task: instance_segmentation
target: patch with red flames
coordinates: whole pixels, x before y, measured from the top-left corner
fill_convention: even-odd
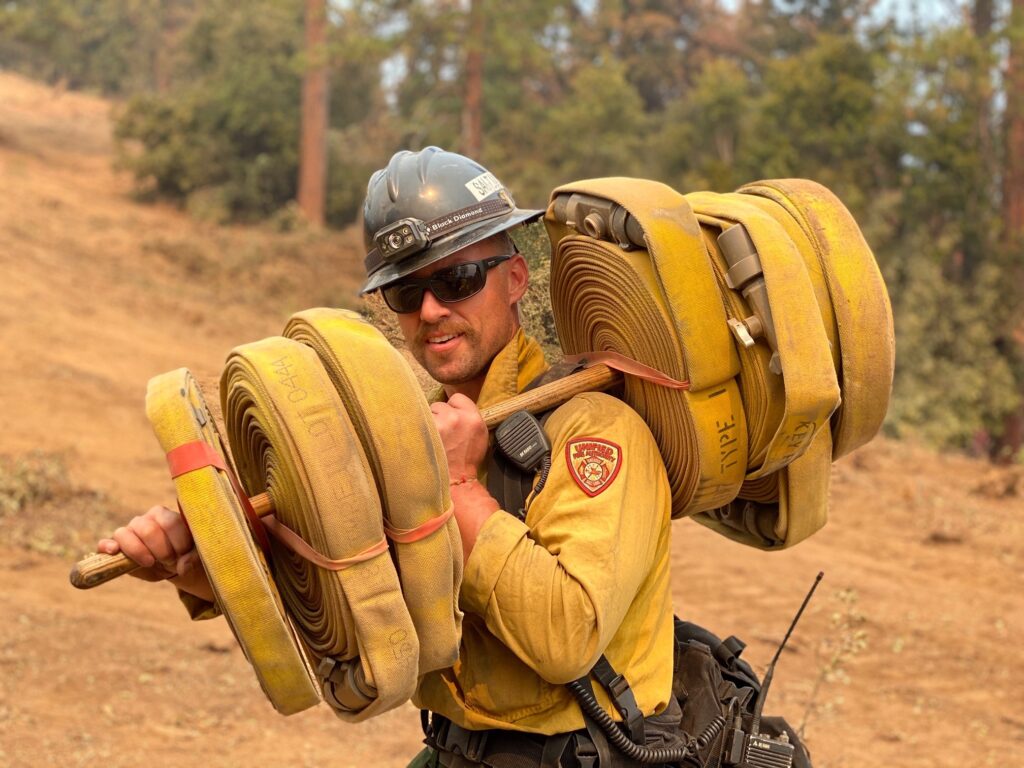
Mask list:
[[[609,487],[618,474],[622,461],[622,449],[616,444],[600,438],[584,437],[571,440],[566,446],[566,459],[570,473],[577,484],[588,496],[593,497],[601,493]]]

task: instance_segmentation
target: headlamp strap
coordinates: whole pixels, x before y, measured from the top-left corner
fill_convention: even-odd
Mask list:
[[[416,253],[422,252],[433,242],[451,232],[477,222],[498,217],[514,210],[514,204],[507,193],[499,193],[498,197],[470,205],[424,223],[423,230],[428,238],[426,245]],[[367,255],[364,262],[367,273],[372,274],[387,261],[376,245]],[[380,229],[374,236],[375,242],[380,233]],[[405,254],[402,259],[407,258],[414,254]]]

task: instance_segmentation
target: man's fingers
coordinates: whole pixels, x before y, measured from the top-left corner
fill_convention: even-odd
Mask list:
[[[155,558],[163,564],[172,564],[177,560],[177,555],[164,529],[154,517],[148,514],[133,519],[128,526]]]
[[[97,552],[110,555],[114,555],[120,553],[120,547],[114,539],[101,539],[97,545]]]
[[[177,561],[176,575],[180,577],[189,573],[199,562],[198,554],[194,549],[182,557]]]
[[[128,527],[120,527],[113,533],[113,538],[121,550],[127,557],[143,567],[151,567],[155,564],[156,560],[153,554],[134,531]]]
[[[476,404],[467,396],[460,393],[454,393],[449,399],[447,403],[449,406],[457,410],[477,409]]]
[[[185,521],[180,514],[165,507],[156,507],[150,513],[163,530],[176,557],[181,557],[193,550],[194,544],[191,533]]]

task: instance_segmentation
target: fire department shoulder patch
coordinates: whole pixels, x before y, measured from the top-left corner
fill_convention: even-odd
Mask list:
[[[593,497],[601,493],[609,487],[616,477],[622,464],[622,449],[616,444],[600,438],[584,437],[571,440],[566,446],[566,459],[570,473],[577,484],[588,496]]]

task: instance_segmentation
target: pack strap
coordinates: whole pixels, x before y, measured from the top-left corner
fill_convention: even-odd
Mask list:
[[[614,670],[606,656],[602,654],[588,675],[579,678],[578,682],[593,695],[593,688],[590,678],[591,674],[597,679],[609,694],[625,725],[627,731],[632,741],[641,745],[645,743],[644,717],[637,704],[635,696],[626,678]]]

